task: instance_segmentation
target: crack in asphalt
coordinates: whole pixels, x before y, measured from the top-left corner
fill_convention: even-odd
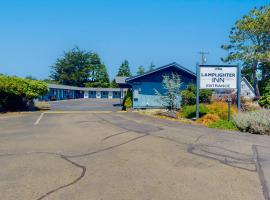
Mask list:
[[[41,200],[50,195],[60,190],[70,186],[76,183],[81,180],[84,176],[86,172],[86,167],[75,162],[67,158],[68,157],[64,155],[59,153],[51,152],[28,152],[26,153],[11,154],[11,153],[6,154],[2,154],[0,155],[1,157],[8,156],[20,156],[27,155],[40,154],[44,154],[53,155],[58,157],[71,164],[76,167],[81,169],[82,171],[80,175],[81,176],[79,176],[71,182],[67,184],[63,185],[49,191],[43,195],[36,199],[37,200]]]
[[[63,185],[51,190],[37,199],[35,200],[41,200],[58,191],[65,188],[77,183],[79,181],[85,176],[86,171],[86,167],[75,162],[69,159],[76,158],[80,158],[90,156],[102,152],[108,151],[147,136],[151,136],[157,138],[162,139],[179,144],[184,145],[187,147],[186,151],[191,154],[208,159],[210,159],[231,167],[252,172],[257,172],[259,179],[261,183],[263,195],[266,200],[270,200],[269,191],[265,177],[262,167],[260,163],[260,159],[257,148],[258,145],[252,145],[253,154],[252,158],[240,158],[239,156],[243,156],[247,157],[249,154],[244,154],[221,147],[214,146],[208,145],[197,144],[202,137],[207,136],[207,134],[201,134],[194,140],[194,144],[180,142],[172,138],[152,134],[150,133],[157,132],[164,129],[163,128],[154,126],[145,125],[146,127],[139,126],[134,128],[129,128],[129,126],[124,126],[116,121],[113,122],[98,115],[93,114],[102,121],[106,122],[114,126],[119,127],[125,130],[121,132],[110,135],[102,139],[102,142],[110,138],[126,133],[131,132],[139,134],[140,136],[131,139],[124,142],[101,149],[94,151],[82,154],[74,155],[64,155],[59,153],[49,152],[34,152],[18,154],[0,154],[0,157],[18,155],[41,154],[49,154],[57,156],[76,167],[82,170],[81,174],[76,179],[71,182],[67,184]],[[251,165],[255,165],[255,170],[239,166],[237,164]],[[225,153],[219,153],[211,151],[211,148],[215,148],[224,151]],[[88,123],[85,121],[81,121],[78,123]],[[128,120],[134,122],[137,124],[139,123],[133,120]],[[202,153],[195,152],[197,150],[201,151]],[[125,118],[119,117],[123,120],[127,120]],[[229,155],[229,153],[233,154],[234,156]],[[137,130],[141,128],[143,130]],[[203,148],[206,147],[206,149]]]
[[[263,173],[262,167],[260,161],[261,157],[260,159],[258,152],[257,145],[252,145],[252,148],[254,156],[254,160],[256,164],[257,173],[262,187],[263,195],[265,199],[266,200],[270,200],[269,191],[267,184],[267,182],[265,178],[264,171]]]

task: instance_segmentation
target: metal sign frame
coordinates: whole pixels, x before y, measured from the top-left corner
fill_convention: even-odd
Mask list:
[[[238,113],[241,109],[241,69],[239,65],[203,65],[197,64],[196,67],[196,102],[196,117],[198,120],[199,116],[199,103],[200,85],[200,68],[203,67],[207,67],[211,68],[216,67],[223,67],[221,68],[227,67],[231,68],[232,67],[237,68],[237,101]],[[209,89],[211,89],[210,87]],[[214,87],[213,89],[215,89]],[[224,89],[226,89],[225,87]]]

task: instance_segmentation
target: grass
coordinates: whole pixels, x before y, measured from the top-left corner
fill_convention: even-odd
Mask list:
[[[209,125],[208,127],[213,128],[223,129],[228,130],[238,130],[234,123],[232,122],[234,121],[229,121],[221,119],[221,120],[218,121],[210,124]]]

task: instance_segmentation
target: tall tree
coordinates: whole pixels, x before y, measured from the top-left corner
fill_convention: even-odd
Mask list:
[[[108,73],[107,72],[106,66],[104,64],[100,64],[96,66],[90,81],[91,82],[85,83],[86,88],[87,87],[102,87],[106,88],[110,86],[110,82]]]
[[[153,70],[156,66],[155,66],[153,62],[151,62],[149,66],[149,71]]]
[[[91,71],[95,68],[92,64],[92,59],[91,61],[92,56],[91,52],[88,52],[81,50],[77,47],[76,47],[67,52],[64,52],[64,54],[61,58],[57,59],[57,60],[54,66],[52,66],[52,69],[50,77],[54,80],[61,84],[77,86],[84,86],[85,83],[89,82],[89,77],[90,79]]]
[[[257,77],[258,69],[258,64],[262,62],[266,62],[270,60],[270,13],[270,6],[264,6],[257,9],[257,8],[252,9],[249,13],[236,22],[229,35],[230,41],[230,45],[222,45],[222,48],[230,52],[227,57],[222,59],[224,62],[241,61],[245,63],[251,63],[250,68],[252,72],[253,85],[256,97],[260,95],[259,91],[258,82],[258,75]]]
[[[130,67],[129,66],[129,62],[126,60],[124,60],[124,61],[119,68],[117,76],[125,76],[130,77],[131,75]]]
[[[141,64],[138,68],[137,75],[141,75],[145,73],[145,70],[143,66]]]
[[[101,63],[101,60],[98,54],[96,53],[87,52],[83,50],[80,50],[77,46],[68,52],[64,52],[64,56],[58,59],[54,66],[52,66],[52,71],[50,77],[55,81],[61,84],[78,86],[83,87],[83,86],[94,87],[108,87],[110,83],[108,74],[105,65]]]

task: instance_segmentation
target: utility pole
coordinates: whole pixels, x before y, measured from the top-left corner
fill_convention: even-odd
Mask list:
[[[207,54],[208,56],[209,52],[201,51],[199,53],[201,56],[201,65],[207,64],[206,63],[207,61],[206,56]]]

